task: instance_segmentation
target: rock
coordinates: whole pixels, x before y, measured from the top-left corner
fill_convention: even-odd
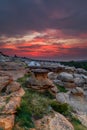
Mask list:
[[[74,129],[71,123],[62,115],[58,113],[56,113],[54,114],[49,116],[45,116],[45,117],[39,120],[35,121],[35,126],[37,130],[74,130]]]
[[[71,82],[63,82],[63,86],[68,89],[71,89],[76,87],[75,83]]]
[[[83,75],[82,74],[83,80],[84,78],[86,85],[87,83],[87,76]]]
[[[85,80],[82,78],[74,78],[74,82],[78,87],[82,87],[85,83]]]
[[[73,82],[73,75],[65,72],[63,72],[59,74],[57,78],[60,80],[62,80],[64,82]]]
[[[25,93],[24,89],[22,88],[19,89],[19,90],[12,93],[12,97],[22,97]]]
[[[20,84],[17,82],[12,82],[7,86],[6,91],[7,95],[8,94],[16,91],[20,89]]]
[[[0,76],[0,93],[2,90],[3,89],[11,82],[12,82],[12,79],[8,76]]]
[[[83,88],[85,92],[85,89],[87,92],[87,84],[84,84]]]
[[[87,71],[81,68],[77,68],[76,71],[78,74],[83,74],[87,75]]]
[[[75,78],[82,78],[82,75],[80,74],[74,73],[73,76]]]
[[[66,72],[70,73],[74,73],[76,69],[74,68],[76,67],[72,67],[66,66],[65,69]]]
[[[33,61],[32,61],[29,63],[28,64],[29,67],[34,67],[35,66],[40,67],[41,66],[39,62]]]
[[[85,97],[76,95],[72,95],[71,92],[67,92],[69,93],[57,93],[56,96],[57,101],[62,103],[66,103],[70,105],[73,109],[74,110],[78,113],[79,112],[83,112],[87,113],[87,101]]]
[[[58,74],[53,72],[49,72],[48,74],[48,78],[52,80],[56,80],[58,75]]]
[[[87,114],[83,113],[78,113],[80,114],[75,114],[76,118],[78,118],[82,124],[83,125],[86,127],[87,127]]]
[[[4,114],[12,114],[16,113],[16,109],[20,106],[21,101],[21,97],[12,97],[6,105],[3,111],[1,112]]]
[[[84,92],[83,89],[79,88],[81,87],[75,87],[77,88],[73,88],[71,91],[72,94],[78,96],[84,96]]]
[[[63,103],[68,103],[69,101],[69,94],[67,93],[57,93],[56,96],[57,101]]]
[[[26,82],[27,86],[27,87],[32,88],[36,90],[40,90],[41,91],[49,89],[54,93],[56,93],[57,89],[57,88],[49,78],[48,80],[47,73],[48,75],[48,70],[44,69],[36,69],[34,70],[35,69],[32,70],[33,72],[32,76],[27,79],[27,84]]]
[[[7,115],[3,116],[4,115],[0,116],[0,128],[3,128],[5,130],[12,130],[12,129],[14,125],[14,115],[9,115],[5,116]]]
[[[54,95],[56,95],[58,92],[58,90],[56,86],[55,86],[51,88],[49,88],[49,91]]]
[[[61,80],[55,79],[57,80],[53,80],[53,83],[60,86],[64,86],[64,84]]]

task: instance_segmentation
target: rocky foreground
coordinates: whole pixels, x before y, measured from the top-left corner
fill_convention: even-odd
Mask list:
[[[17,58],[18,59],[12,60],[13,59],[8,57],[2,56],[2,59],[0,63],[0,129],[3,130],[29,130],[27,129],[34,130],[77,130],[72,121],[72,119],[77,120],[75,121],[80,122],[81,128],[78,128],[78,130],[86,130],[87,128],[87,73],[84,69],[72,67],[65,66],[55,63],[57,64],[47,63],[38,63],[38,65],[30,63],[26,64],[26,62]],[[23,108],[26,106],[27,110],[29,109],[29,113],[31,110],[31,118],[33,122],[34,126],[28,126],[30,120],[23,118],[19,120],[18,115],[21,109],[24,114],[26,110],[26,109]],[[70,109],[68,111],[68,105]],[[21,117],[22,113],[21,113],[19,117]],[[24,101],[25,105],[22,104]],[[25,123],[23,122],[25,119]],[[25,124],[25,126],[22,125]],[[26,104],[27,101],[27,106]]]

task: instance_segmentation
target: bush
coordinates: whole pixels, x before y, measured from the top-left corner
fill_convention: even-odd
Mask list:
[[[30,112],[28,108],[28,105],[26,101],[22,100],[21,105],[17,110],[16,117],[16,122],[20,123],[19,124],[19,126],[21,126],[25,128],[30,128],[34,127],[34,125],[32,119],[32,114]]]
[[[48,113],[49,103],[50,99],[44,96],[44,95],[37,92],[31,90],[27,90],[26,93],[26,94],[23,99],[23,100],[27,102],[28,106],[28,110],[31,112],[34,117],[39,118],[43,117],[43,115]]]
[[[87,128],[81,124],[81,122],[76,118],[72,116],[71,118],[71,122],[74,127],[75,130],[87,130]]]
[[[65,87],[57,85],[56,85],[59,91],[62,92],[67,92],[67,89],[66,91]]]
[[[64,104],[59,103],[56,101],[52,101],[51,104],[51,106],[53,109],[54,110],[57,112],[62,113],[60,114],[67,115],[69,112],[69,105],[66,103],[62,103]]]
[[[44,115],[49,113],[50,109],[49,110],[50,104],[49,106],[50,99],[46,97],[42,94],[38,92],[36,92],[30,89],[26,89],[25,92],[26,92],[25,94],[22,98],[21,105],[17,110],[16,119],[16,123],[18,123],[20,127],[25,128],[30,128],[34,127],[34,123],[33,122],[32,117],[36,119],[42,118]]]
[[[4,130],[4,128],[0,128],[0,130]]]

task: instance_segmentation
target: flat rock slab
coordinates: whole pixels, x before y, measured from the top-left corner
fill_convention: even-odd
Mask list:
[[[14,126],[14,122],[15,116],[13,115],[8,115],[6,116],[0,116],[0,128],[3,128],[5,130],[12,130],[13,126]]]
[[[47,116],[45,116],[45,117],[41,119],[36,121],[35,124],[36,126],[36,130],[74,130],[74,129],[71,123],[62,115],[58,113],[55,113],[55,114]]]

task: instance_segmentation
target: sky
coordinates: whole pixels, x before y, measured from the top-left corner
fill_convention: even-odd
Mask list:
[[[39,59],[43,59],[64,60],[87,60],[87,0],[0,0],[0,51],[8,55],[14,55],[33,58]]]

